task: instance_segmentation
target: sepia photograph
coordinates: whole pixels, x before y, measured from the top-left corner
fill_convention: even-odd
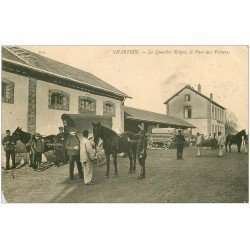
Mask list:
[[[248,203],[249,192],[248,181],[248,80],[249,47],[244,45],[234,46],[172,46],[146,46],[99,46],[28,46],[8,45],[0,47],[2,51],[1,92],[2,96],[1,107],[1,154],[2,202],[13,203]]]

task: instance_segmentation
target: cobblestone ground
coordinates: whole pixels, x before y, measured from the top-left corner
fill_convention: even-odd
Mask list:
[[[227,154],[222,158],[217,157],[211,150],[203,149],[201,157],[196,157],[196,147],[190,147],[184,149],[184,160],[176,160],[175,154],[175,150],[169,150],[161,149],[148,151],[146,180],[137,180],[139,169],[137,164],[137,173],[132,175],[128,173],[129,160],[125,158],[118,158],[119,172],[119,177],[114,179],[113,175],[114,171],[113,165],[111,165],[111,174],[110,178],[106,179],[104,177],[106,166],[101,166],[95,167],[95,185],[91,186],[87,186],[80,180],[73,181],[68,180],[68,166],[64,166],[60,167],[50,166],[42,172],[36,172],[27,167],[23,167],[12,172],[6,172],[2,171],[2,187],[5,197],[8,202],[88,202],[170,202],[174,203],[179,202],[196,202],[200,203],[209,202],[229,203],[234,202],[239,203],[248,202],[248,154],[238,154],[235,147],[231,154]]]

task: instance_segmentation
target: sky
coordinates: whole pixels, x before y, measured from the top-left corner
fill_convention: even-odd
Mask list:
[[[201,84],[201,92],[208,96],[213,92],[214,100],[227,109],[235,113],[238,120],[239,129],[248,129],[248,46],[21,46],[24,48],[47,57],[91,73],[129,95],[133,99],[126,99],[125,105],[128,106],[165,114],[166,108],[164,102],[184,86],[188,84],[197,89],[198,84]]]

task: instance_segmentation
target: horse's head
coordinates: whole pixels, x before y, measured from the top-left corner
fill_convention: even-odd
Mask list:
[[[15,141],[16,141],[20,140],[21,136],[22,128],[18,127],[16,129],[12,134],[13,137]]]
[[[101,126],[100,122],[96,123],[92,122],[93,128],[93,132],[94,142],[97,147],[99,140],[99,139],[101,136]]]

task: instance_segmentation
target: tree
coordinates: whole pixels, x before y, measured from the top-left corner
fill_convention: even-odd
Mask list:
[[[226,135],[231,134],[233,134],[237,132],[238,124],[237,126],[238,120],[235,114],[231,111],[227,111],[226,120],[225,127],[225,131]]]

